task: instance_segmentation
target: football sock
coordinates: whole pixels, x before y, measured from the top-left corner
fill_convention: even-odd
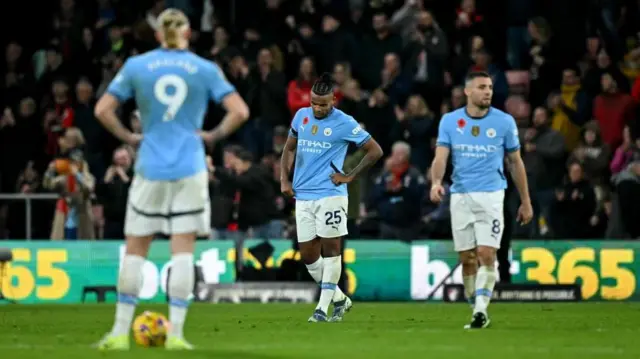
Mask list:
[[[476,284],[476,291],[475,293],[476,297],[474,313],[480,312],[486,314],[487,309],[489,304],[496,281],[496,271],[495,266],[483,266],[478,269]]]
[[[340,278],[341,272],[341,256],[336,256],[334,257],[325,257],[323,260],[323,265],[321,291],[319,302],[316,308],[321,310],[326,314],[335,294],[338,289],[337,284]]]
[[[171,275],[169,279],[168,288],[170,298],[169,309],[169,320],[170,322],[169,335],[176,337],[183,337],[183,329],[189,304],[189,297],[193,290],[194,286],[194,261],[193,254],[189,253],[179,253],[172,256],[172,268]]]
[[[142,284],[142,269],[146,258],[135,255],[126,255],[123,259],[122,266],[119,276],[117,289],[118,295],[114,325],[111,332],[114,335],[128,335],[130,330],[139,294]]]
[[[472,302],[476,288],[476,276],[475,274],[473,275],[467,275],[463,276],[463,280],[465,296],[468,301],[470,302],[473,306],[474,302]]]
[[[306,266],[311,276],[316,282],[316,283],[321,284],[323,275],[323,257],[319,257],[317,261],[311,264],[307,264]],[[340,288],[336,286],[335,291],[333,298],[333,302],[338,302],[345,299],[345,295]]]

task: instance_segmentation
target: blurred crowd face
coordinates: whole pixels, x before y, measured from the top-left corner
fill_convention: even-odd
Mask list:
[[[345,81],[347,80],[349,76],[348,71],[344,64],[339,63],[334,66],[333,76],[333,80],[340,86],[344,85]]]
[[[451,96],[451,100],[452,108],[455,109],[460,108],[464,106],[466,101],[466,100],[463,87],[456,87],[452,89]]]
[[[322,25],[322,29],[324,33],[331,33],[335,31],[339,26],[339,24],[337,20],[333,17],[328,15],[323,16]]]
[[[214,37],[215,44],[216,46],[220,46],[227,45],[229,37],[225,28],[219,26],[215,28]]]
[[[301,60],[299,72],[300,77],[304,80],[310,81],[312,79],[314,71],[314,66],[313,61],[309,58],[304,58]]]
[[[126,149],[122,148],[115,150],[113,157],[113,163],[118,166],[128,169],[131,167],[132,161],[131,157],[129,153]]]
[[[388,30],[388,23],[387,16],[383,14],[377,14],[373,16],[372,24],[374,29],[376,33],[382,33]]]
[[[57,81],[53,83],[52,87],[52,91],[55,103],[61,104],[65,103],[68,99],[68,86],[65,82],[61,81]]]
[[[570,69],[565,69],[563,72],[562,83],[563,85],[572,86],[580,84],[580,80],[575,71],[575,70]]]
[[[33,98],[25,98],[20,102],[19,111],[20,115],[25,118],[29,117],[35,114],[36,108],[36,104]]]
[[[597,135],[595,131],[590,129],[591,130],[586,130],[584,134],[584,138],[585,144],[590,145],[594,145],[597,138]]]
[[[469,13],[471,13],[475,12],[475,0],[463,0],[461,4],[461,7],[462,11]]]
[[[548,121],[548,114],[545,108],[541,107],[537,107],[534,111],[533,118],[533,126],[536,128],[544,127],[547,125]]]
[[[583,170],[581,165],[577,163],[574,163],[569,166],[569,179],[571,183],[577,183],[583,180],[584,176],[583,174]]]
[[[8,64],[12,64],[18,61],[22,53],[22,47],[16,43],[11,42],[8,46],[7,46],[5,54],[5,59],[7,63]]]
[[[616,91],[617,85],[614,80],[610,74],[603,74],[601,78],[601,85],[603,92],[608,93],[612,93]]]
[[[608,68],[611,64],[611,60],[609,56],[606,51],[603,49],[598,53],[597,60],[597,64],[599,68],[604,69]]]
[[[391,156],[389,157],[389,161],[388,165],[392,168],[399,166],[405,165],[405,164],[409,163],[409,154],[404,146],[394,145],[392,148]]]
[[[384,69],[388,74],[392,75],[396,74],[400,72],[400,60],[399,58],[396,54],[390,53],[384,56]]]
[[[493,93],[493,86],[491,78],[482,77],[478,77],[468,82],[465,89],[465,93],[467,96],[471,105],[475,106],[481,109],[486,109],[490,107]]]
[[[93,88],[91,84],[87,81],[79,81],[77,85],[76,86],[76,95],[78,102],[84,104],[88,104],[92,101],[93,95]]]
[[[434,22],[433,17],[431,13],[427,11],[420,11],[417,16],[417,29],[423,32],[430,30],[434,26]]]
[[[273,64],[273,57],[270,50],[268,49],[263,49],[259,51],[257,62],[259,67],[263,68],[268,67],[270,68]]]

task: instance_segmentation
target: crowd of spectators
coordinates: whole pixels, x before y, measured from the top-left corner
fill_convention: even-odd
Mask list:
[[[318,73],[331,72],[336,84],[337,107],[357,118],[381,145],[387,157],[366,176],[350,184],[349,229],[353,238],[384,238],[388,239],[443,238],[450,236],[448,202],[436,205],[428,201],[429,173],[440,114],[465,105],[464,77],[470,70],[488,71],[494,82],[493,106],[512,114],[518,123],[536,217],[531,226],[515,226],[514,238],[640,238],[640,120],[640,13],[637,2],[609,0],[456,0],[240,0],[220,2],[208,0],[90,1],[61,0],[42,5],[37,16],[25,20],[31,32],[14,31],[3,44],[0,132],[0,193],[59,193],[58,201],[36,201],[32,207],[32,237],[43,239],[121,239],[128,187],[132,179],[135,149],[119,144],[93,117],[93,105],[128,57],[157,47],[154,32],[157,15],[167,7],[176,7],[188,14],[193,28],[191,50],[218,63],[251,109],[251,119],[227,141],[216,145],[208,156],[212,203],[212,238],[232,238],[236,236],[270,238],[293,236],[293,201],[279,195],[279,160],[292,114],[309,103],[310,88]],[[26,237],[23,201],[0,201],[0,238],[20,239]],[[134,103],[126,103],[119,116],[127,126],[139,132],[142,126]],[[221,107],[210,105],[204,128],[212,128],[223,116]],[[355,166],[364,155],[355,148],[346,156],[345,169]],[[508,210],[515,211],[519,196],[508,196]]]

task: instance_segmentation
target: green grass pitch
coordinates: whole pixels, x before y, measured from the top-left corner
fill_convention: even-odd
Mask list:
[[[313,306],[288,304],[195,304],[191,307],[185,331],[186,338],[199,348],[193,352],[167,352],[162,349],[137,348],[132,340],[132,351],[120,353],[101,353],[90,347],[111,327],[114,313],[114,305],[0,305],[0,358],[13,359],[136,358],[195,358],[292,359],[321,358],[368,359],[441,358],[540,359],[563,358],[579,359],[594,358],[640,358],[640,342],[638,338],[640,318],[640,303],[508,304],[497,303],[491,306],[492,328],[478,331],[466,331],[461,328],[470,318],[470,307],[460,304],[408,303],[355,303],[354,308],[341,323],[306,323],[307,318],[312,314]],[[166,305],[141,305],[138,310],[152,310],[167,313]]]

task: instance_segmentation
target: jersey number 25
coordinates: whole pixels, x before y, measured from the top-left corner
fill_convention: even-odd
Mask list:
[[[167,106],[167,108],[163,116],[163,121],[167,122],[173,120],[175,116],[183,104],[188,94],[188,87],[186,81],[180,76],[172,74],[168,74],[160,77],[156,82],[154,86],[154,95],[158,102]],[[173,90],[170,94],[169,89],[171,86]]]

